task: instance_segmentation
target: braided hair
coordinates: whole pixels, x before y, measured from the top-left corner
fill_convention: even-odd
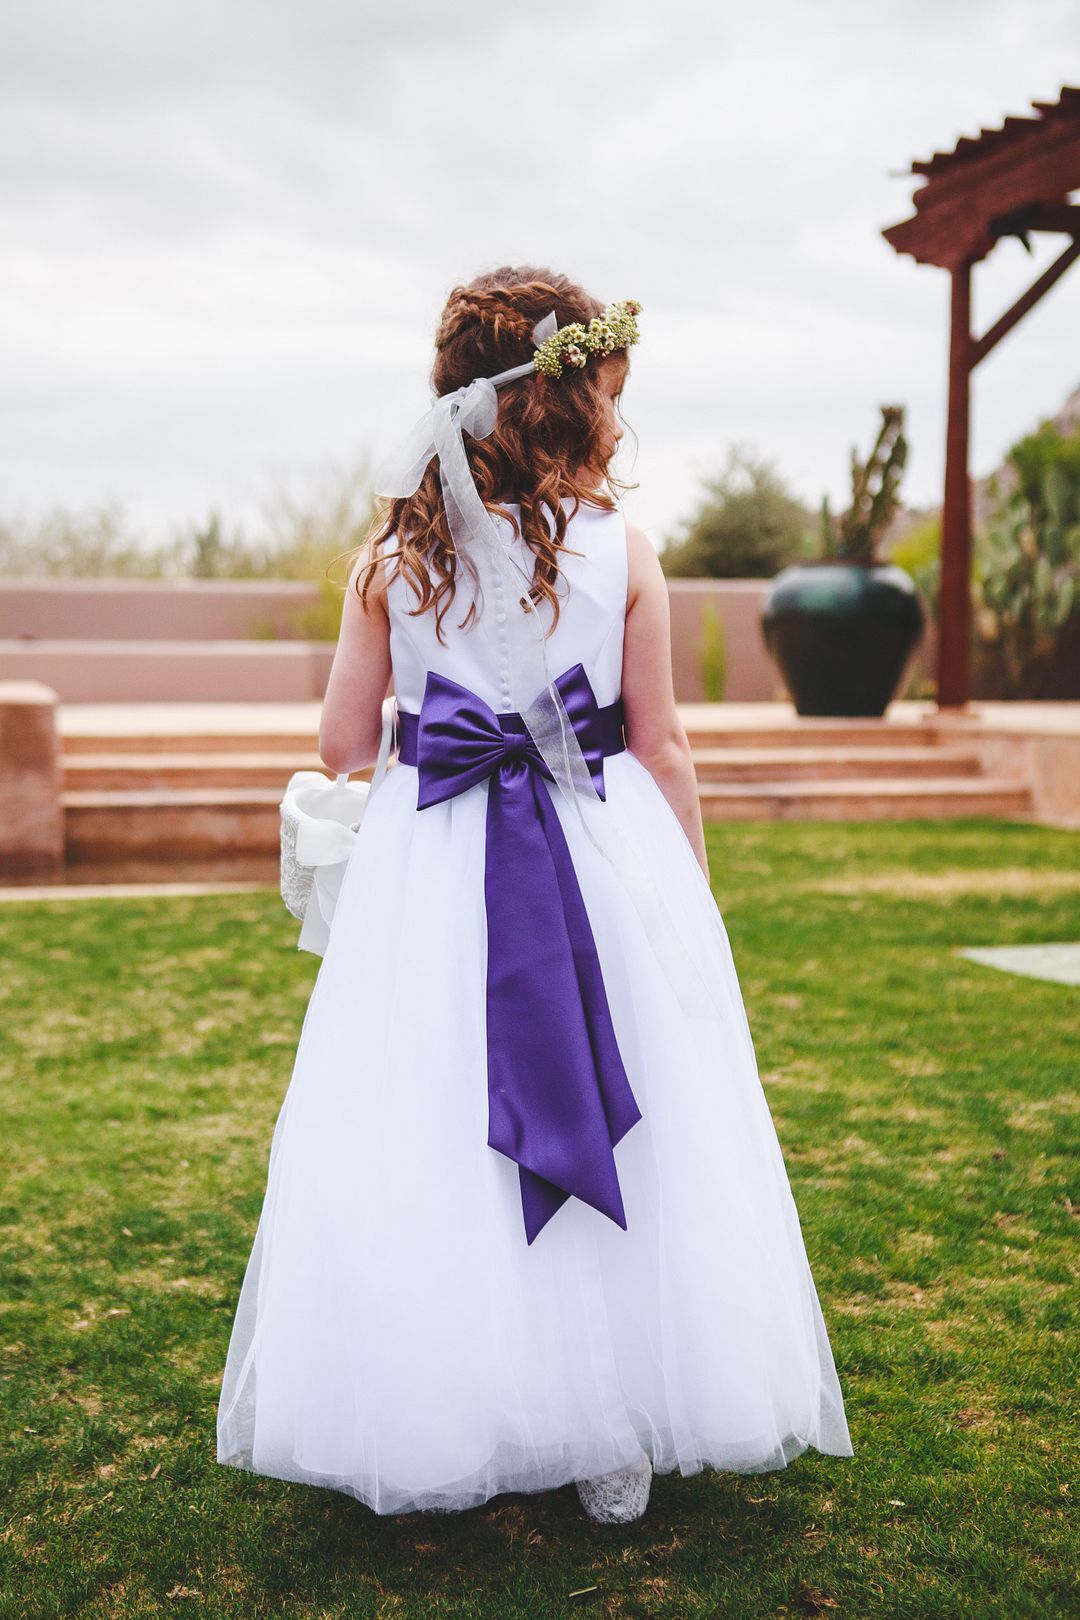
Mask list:
[[[484,505],[510,520],[535,556],[532,599],[551,603],[554,624],[558,618],[559,553],[564,547],[568,522],[582,502],[614,511],[616,491],[628,487],[611,474],[603,455],[604,402],[602,384],[603,368],[617,367],[620,390],[629,360],[624,350],[561,377],[528,375],[501,388],[498,421],[489,438],[465,440],[472,475]],[[491,375],[530,360],[534,348],[533,327],[553,309],[559,326],[588,321],[605,307],[569,278],[549,270],[527,266],[497,268],[451,290],[436,331],[432,387],[437,395],[449,393],[478,376]],[[355,585],[365,603],[379,561],[388,566],[388,579],[404,573],[418,600],[413,615],[434,609],[440,641],[443,618],[453,602],[460,563],[443,506],[438,469],[433,461],[414,496],[395,499],[379,514],[364,546],[368,559],[356,574]],[[520,503],[520,523],[504,503]],[[474,600],[461,624],[467,626],[475,611]]]

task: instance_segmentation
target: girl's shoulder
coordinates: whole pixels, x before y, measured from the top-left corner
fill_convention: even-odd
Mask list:
[[[348,576],[347,589],[356,592],[365,591],[368,606],[376,605],[385,606],[388,578],[385,556],[387,536],[377,534],[368,536],[357,549]]]
[[[627,558],[627,602],[628,606],[643,592],[654,592],[661,588],[666,592],[666,582],[657,549],[645,531],[639,526],[627,520],[625,525]]]

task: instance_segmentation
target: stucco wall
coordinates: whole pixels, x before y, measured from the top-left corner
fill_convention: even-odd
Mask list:
[[[189,640],[243,640],[272,631],[278,637],[291,637],[296,614],[317,600],[317,587],[306,582],[258,581],[0,580],[0,639],[184,641]]]
[[[0,581],[0,680],[40,680],[56,690],[63,701],[309,700],[323,695],[333,646],[290,639],[296,615],[317,599],[317,586],[301,582],[224,582],[60,581]],[[785,697],[783,683],[766,651],[760,629],[760,608],[767,580],[681,580],[669,580],[675,689],[680,701],[706,698],[702,658],[710,610],[722,628],[726,657],[725,699],[736,701],[765,701]],[[915,668],[933,668],[932,629]],[[251,639],[274,625],[280,640]]]
[[[668,581],[671,610],[673,669],[677,696],[682,700],[695,701],[707,698],[703,677],[703,646],[706,636],[708,615],[713,612],[722,628],[726,659],[726,679],[722,696],[731,701],[772,700],[786,695],[778,671],[767,655],[760,629],[760,605],[769,582],[765,580],[740,580],[724,581],[679,579]]]

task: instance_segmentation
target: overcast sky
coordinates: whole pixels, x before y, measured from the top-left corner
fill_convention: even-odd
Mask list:
[[[140,0],[3,0],[0,30],[0,516],[117,500],[154,537],[217,506],[230,521],[248,516],[271,485],[385,450],[425,407],[433,325],[450,286],[497,262],[550,264],[583,281],[603,300],[634,296],[644,307],[623,410],[640,438],[628,508],[659,542],[694,503],[696,486],[737,440],[771,457],[804,499],[844,499],[851,442],[869,446],[882,402],[906,403],[911,453],[905,495],[913,505],[939,500],[944,429],[947,275],[896,255],[879,232],[912,212],[909,164],[1080,82],[1080,0],[756,0],[735,6],[724,0],[548,0],[541,6],[494,0]],[[1080,270],[1074,269],[976,372],[972,462],[977,475],[1080,383]],[[1041,237],[1032,260],[1011,240],[975,273],[975,326],[982,331],[1060,249],[1062,239]]]

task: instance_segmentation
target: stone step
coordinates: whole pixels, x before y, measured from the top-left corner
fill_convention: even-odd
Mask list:
[[[317,730],[264,731],[256,730],[170,732],[151,729],[144,730],[63,732],[62,750],[65,761],[83,756],[176,755],[184,757],[195,756],[254,754],[275,756],[314,755],[317,749]]]
[[[64,795],[65,827],[69,863],[107,865],[111,862],[233,860],[272,855],[278,847],[280,786],[243,788],[69,791]],[[701,805],[706,820],[807,819],[874,820],[966,815],[1025,815],[1032,808],[1029,788],[1010,779],[952,776],[932,778],[817,779],[702,783]]]
[[[682,716],[688,737],[693,748],[747,747],[764,748],[817,747],[822,748],[885,747],[916,749],[941,745],[943,738],[932,722],[833,719],[827,718],[783,719],[761,725],[747,719],[735,725],[709,718],[707,712],[698,718],[692,709]]]
[[[1027,785],[1009,778],[973,777],[922,778],[877,778],[869,780],[799,780],[702,784],[700,796],[705,821],[834,819],[839,820],[895,820],[963,816],[1024,816],[1032,811],[1031,791]]]
[[[919,748],[942,745],[930,723],[824,721],[808,720],[764,726],[737,726],[692,722],[685,728],[693,748],[744,747],[898,747]],[[270,755],[312,754],[317,748],[317,731],[199,731],[172,733],[148,730],[65,732],[62,743],[64,757],[125,754],[234,755],[251,753]]]
[[[80,706],[69,706],[60,711],[63,755],[172,754],[218,754],[309,755],[317,749],[318,705],[182,705],[87,705],[88,713],[79,712]],[[734,705],[735,715],[724,715],[723,706],[689,705],[679,710],[694,747],[929,747],[951,740],[935,719],[861,719],[797,717],[788,712],[777,715],[768,705]]]
[[[699,781],[703,784],[740,781],[773,782],[808,778],[824,780],[914,776],[975,776],[981,770],[977,752],[945,746],[902,747],[824,747],[709,747],[694,748],[694,757]]]
[[[278,848],[280,787],[255,787],[243,790],[225,789],[68,792],[63,795],[67,859],[70,864],[99,864],[150,858],[167,862],[173,859],[198,860],[267,854]]]
[[[311,770],[329,774],[313,747],[305,751],[257,753],[253,752],[227,753],[116,753],[64,755],[63,779],[66,790],[89,792],[200,788],[241,789],[260,787],[283,789],[294,771]],[[356,774],[369,776],[371,771]]]
[[[88,792],[169,789],[284,787],[293,772],[301,769],[327,771],[314,749],[290,752],[188,753],[79,753],[64,756],[64,785],[67,790]],[[974,775],[980,770],[978,756],[971,751],[944,746],[915,748],[828,747],[766,748],[697,748],[694,752],[700,782],[905,775]]]

